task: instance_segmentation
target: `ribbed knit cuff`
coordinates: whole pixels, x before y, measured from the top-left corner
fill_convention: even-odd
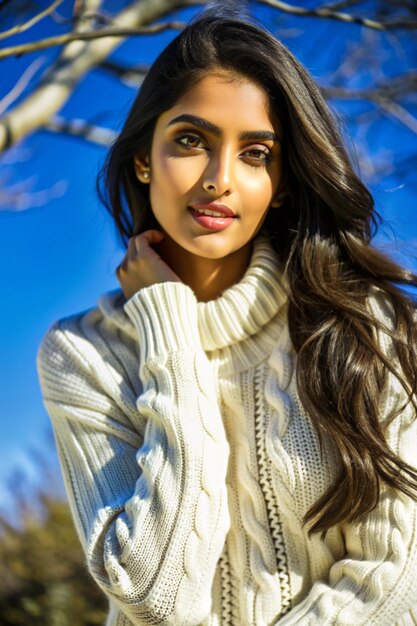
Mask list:
[[[189,287],[179,282],[166,282],[156,284],[138,291],[124,304],[124,310],[136,327],[139,338],[142,362],[157,356],[169,352],[187,349],[202,349],[198,329],[197,306],[197,299]]]

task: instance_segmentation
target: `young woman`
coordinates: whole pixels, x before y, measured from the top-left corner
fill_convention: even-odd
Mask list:
[[[161,54],[149,72],[107,160],[101,190],[128,250],[116,274],[122,288],[103,296],[96,308],[53,324],[39,351],[39,371],[46,407],[52,419],[70,503],[91,575],[110,600],[109,626],[153,625],[268,626],[275,625],[384,626],[413,623],[412,603],[417,602],[416,338],[413,306],[398,285],[415,284],[415,278],[370,246],[371,228],[375,221],[372,197],[354,173],[333,120],[317,86],[290,53],[268,31],[235,16],[208,10],[192,22]]]

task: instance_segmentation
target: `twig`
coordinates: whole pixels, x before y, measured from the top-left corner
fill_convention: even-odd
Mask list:
[[[44,125],[45,129],[53,132],[69,134],[69,135],[87,140],[98,145],[108,147],[118,134],[113,130],[95,125],[81,119],[67,120],[61,117],[55,116]]]
[[[402,123],[405,126],[414,133],[417,134],[417,119],[413,116],[403,107],[399,104],[391,100],[386,99],[382,99],[377,102],[379,107]]]
[[[339,1],[325,4],[318,8],[323,9],[325,9],[333,11],[338,11],[345,8],[353,6],[359,3],[363,0],[341,0]]]
[[[73,12],[75,20],[75,27],[72,32],[79,32],[92,30],[94,26],[97,27],[98,23],[96,20],[96,13],[101,9],[102,0],[75,0],[75,3]],[[103,25],[109,26],[108,22]]]
[[[32,63],[28,66],[23,74],[19,79],[12,89],[8,92],[4,98],[0,100],[0,115],[4,113],[7,109],[23,92],[36,72],[43,63],[45,59],[39,58]]]
[[[398,97],[402,92],[396,92],[392,85],[386,87],[363,90],[350,90],[343,88],[322,88],[323,95],[327,98],[332,98],[362,100],[366,100],[374,104],[390,116],[400,121],[403,125],[417,135],[417,119],[401,105],[393,100],[394,96]],[[414,93],[413,83],[416,79],[416,75],[412,74],[412,79],[409,93]],[[401,82],[398,78],[396,81],[402,88]]]
[[[118,76],[118,77],[122,77],[126,74],[138,74],[142,75],[147,73],[149,69],[150,65],[148,64],[141,64],[133,66],[129,66],[123,65],[112,60],[106,59],[97,67],[107,72],[112,73]]]
[[[376,102],[380,100],[393,100],[393,98],[403,97],[415,93],[417,86],[417,72],[410,72],[402,76],[391,77],[386,84],[381,84],[369,89],[351,89],[343,87],[323,87],[322,90],[326,97],[354,100],[368,100]]]
[[[116,76],[118,80],[129,86],[138,87],[142,82],[149,69],[149,65],[139,65],[130,67],[128,66],[124,66],[113,61],[106,60],[97,67],[99,69],[111,75]]]
[[[314,17],[324,19],[330,19],[340,21],[347,23],[355,23],[372,29],[381,31],[397,29],[406,29],[410,30],[417,29],[417,21],[413,20],[400,20],[389,22],[378,22],[368,18],[330,10],[324,7],[313,9],[308,9],[288,4],[279,0],[258,0],[259,2],[276,8],[286,13],[306,17]]]
[[[19,45],[0,50],[0,59],[8,58],[12,56],[19,56],[30,52],[42,50],[74,41],[87,40],[91,40],[108,37],[126,37],[147,34],[155,34],[163,32],[170,29],[180,30],[185,27],[185,23],[177,21],[140,27],[132,29],[127,28],[105,28],[94,31],[69,33],[26,44]]]
[[[45,17],[52,13],[57,6],[63,2],[63,0],[55,0],[48,8],[36,15],[32,18],[26,22],[18,25],[6,31],[0,32],[0,40],[4,39],[15,34],[23,32],[30,29],[33,25],[40,21]]]
[[[30,190],[36,182],[36,177],[31,177],[15,185],[0,189],[0,210],[24,211],[36,207],[43,206],[52,199],[62,197],[68,189],[68,183],[64,180],[57,181],[51,187],[37,191]],[[25,505],[25,502],[19,503]]]
[[[54,22],[60,25],[72,25],[75,21],[81,22],[86,21],[90,22],[94,20],[97,25],[110,25],[112,22],[112,17],[102,12],[98,12],[90,11],[86,12],[81,18],[77,18],[73,17],[65,18],[60,15],[55,11],[51,18]]]

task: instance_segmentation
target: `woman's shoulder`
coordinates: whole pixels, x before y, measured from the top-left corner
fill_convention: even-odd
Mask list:
[[[134,326],[122,308],[125,302],[122,290],[115,290],[105,294],[99,298],[97,304],[85,310],[62,318],[53,322],[44,335],[38,349],[37,358],[38,370],[54,367],[62,372],[66,370],[79,369],[96,371],[103,362],[109,362],[120,361],[124,353],[136,347]]]
[[[96,305],[88,309],[55,321],[46,332],[40,344],[37,355],[37,367],[40,386],[45,405],[49,413],[59,420],[64,416],[84,421],[93,417],[101,423],[111,416],[117,416],[118,421],[129,425],[129,420],[136,415],[136,400],[142,391],[142,384],[138,375],[138,340],[133,338],[133,330],[121,316],[124,300],[117,291],[103,295]]]

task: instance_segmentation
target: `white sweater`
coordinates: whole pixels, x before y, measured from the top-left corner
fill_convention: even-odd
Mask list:
[[[126,303],[120,289],[102,296],[97,307],[54,324],[42,342],[37,360],[45,405],[52,420],[70,504],[90,572],[111,602],[107,626],[177,625],[234,626],[384,626],[416,624],[412,610],[400,618],[417,600],[417,503],[386,488],[377,507],[360,523],[337,525],[322,540],[301,524],[304,514],[329,485],[340,467],[335,449],[327,444],[321,456],[318,436],[300,404],[295,381],[295,354],[288,335],[286,295],[278,277],[276,256],[267,240],[258,238],[246,276],[215,300],[199,304],[190,288],[181,283],[162,283],[139,291]],[[416,462],[417,422],[410,407],[388,425],[387,437],[393,449],[412,465]],[[404,396],[392,375],[381,403],[381,420],[385,421]],[[376,315],[389,322],[389,312],[376,297],[371,300]]]

